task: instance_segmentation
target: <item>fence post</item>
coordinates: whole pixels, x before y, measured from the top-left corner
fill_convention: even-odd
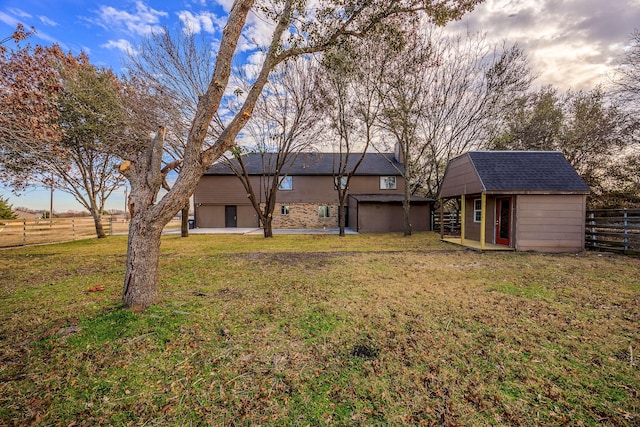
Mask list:
[[[72,240],[76,241],[75,226],[75,217],[72,217],[72,222],[71,220],[72,226]]]
[[[110,232],[110,236],[113,236],[113,215],[112,215],[108,218],[110,218],[109,225]]]
[[[596,225],[595,219],[594,212],[590,212],[592,213],[589,213],[589,222],[591,235],[590,239],[592,240],[591,244],[592,248],[597,246],[597,242],[596,241],[597,237],[595,233],[596,229],[595,225]]]
[[[23,246],[26,246],[27,240],[27,228],[26,219],[23,219]]]
[[[628,213],[626,208],[625,208],[623,213],[624,223],[623,233],[624,235],[623,239],[625,252],[629,250],[629,246],[628,227]]]

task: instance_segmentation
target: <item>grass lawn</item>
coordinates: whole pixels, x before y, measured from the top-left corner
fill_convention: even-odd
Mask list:
[[[121,308],[120,299],[126,252],[126,236],[0,251],[0,425],[280,425],[284,426],[353,425],[466,425],[589,425],[640,426],[640,258],[590,252],[564,255],[521,253],[477,253],[439,242],[436,234],[420,233],[406,239],[398,235],[318,235],[274,237],[219,235],[163,238],[161,264],[161,302],[141,314]]]

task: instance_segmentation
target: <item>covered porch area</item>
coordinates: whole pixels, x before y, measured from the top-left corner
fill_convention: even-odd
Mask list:
[[[512,202],[510,198],[503,201],[492,196],[489,204],[486,192],[481,192],[480,194],[468,195],[463,194],[458,196],[439,200],[441,220],[440,235],[442,241],[465,247],[477,251],[515,251],[511,241],[511,208]],[[443,210],[447,200],[454,201],[460,208],[459,234],[446,234],[444,225]],[[494,212],[497,208],[499,212]],[[495,222],[495,230],[493,225]]]

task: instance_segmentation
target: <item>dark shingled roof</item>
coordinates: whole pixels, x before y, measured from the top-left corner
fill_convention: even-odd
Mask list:
[[[529,191],[560,192],[589,192],[588,186],[560,152],[524,151],[479,151],[467,153],[484,187],[487,192]]]
[[[283,167],[283,172],[291,176],[308,175],[325,175],[334,176],[334,171],[339,167],[340,153],[300,153],[290,166]],[[403,165],[395,160],[393,153],[364,153],[365,157],[357,170],[355,175],[390,176],[400,176],[404,169]],[[251,153],[244,156],[245,164],[250,175],[263,175],[263,160],[261,155],[257,153]],[[205,175],[232,175],[233,171],[223,161],[215,164],[207,171]],[[363,154],[354,153],[349,156],[349,164],[354,166]],[[275,157],[276,153],[269,153],[265,155],[264,164],[269,165],[270,158]]]

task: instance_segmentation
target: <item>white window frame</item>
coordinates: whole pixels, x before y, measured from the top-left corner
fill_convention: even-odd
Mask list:
[[[330,206],[326,205],[323,205],[318,207],[318,217],[321,218],[330,218],[331,214],[330,210]]]
[[[281,176],[279,184],[278,189],[284,191],[289,191],[293,190],[293,177],[291,176]]]
[[[473,216],[474,222],[475,223],[479,223],[481,222],[482,208],[482,199],[474,199],[473,202],[473,208],[474,208],[473,212],[474,218]]]
[[[397,177],[395,176],[380,176],[380,190],[393,190],[397,189]]]
[[[281,214],[282,215],[289,215],[290,211],[290,206],[286,205],[281,205],[281,210],[280,208]]]

